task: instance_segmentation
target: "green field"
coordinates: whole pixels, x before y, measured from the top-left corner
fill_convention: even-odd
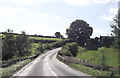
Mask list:
[[[86,52],[81,54],[79,52],[76,57],[79,58],[87,60],[89,60],[90,65],[91,64],[95,64],[98,65],[102,63],[101,57],[101,53],[97,51],[89,51],[91,50],[87,51]]]
[[[89,61],[89,63],[98,65],[102,63],[102,54],[104,57],[104,65],[109,66],[117,67],[120,66],[118,63],[118,51],[116,49],[103,47],[102,48],[98,48],[100,49],[95,51],[96,50],[87,50],[83,52],[79,52],[80,51],[82,51],[78,49],[78,54],[77,54],[76,58],[84,59]]]
[[[40,39],[45,40],[49,40],[54,41],[52,40],[59,41],[63,39],[58,38],[51,38],[39,37],[29,37],[29,39],[42,40]]]

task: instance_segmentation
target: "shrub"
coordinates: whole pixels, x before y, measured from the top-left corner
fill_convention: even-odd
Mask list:
[[[77,44],[73,42],[73,43],[66,44],[66,45],[62,47],[62,51],[61,49],[59,53],[60,55],[71,56],[76,56],[77,52]]]
[[[70,43],[66,45],[70,48],[69,51],[73,54],[71,55],[76,56],[78,51],[77,52],[78,46],[77,48],[77,43],[73,42],[74,43]]]
[[[43,44],[43,46],[42,44],[43,50],[48,50],[49,49],[50,50],[51,49],[51,45],[47,44]]]
[[[59,51],[60,56],[61,55],[68,56],[72,56],[71,51],[70,53],[69,49],[65,49],[65,48]]]
[[[87,51],[85,48],[78,46],[78,54],[81,54]]]

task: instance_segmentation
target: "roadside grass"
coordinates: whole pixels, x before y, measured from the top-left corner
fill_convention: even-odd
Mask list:
[[[98,51],[103,53],[104,58],[105,60],[104,59],[104,64],[107,66],[112,66],[116,67],[120,66],[120,64],[117,62],[119,61],[118,56],[118,52],[119,54],[118,50],[117,50],[113,48],[111,48],[101,47],[101,49],[100,47]]]
[[[111,74],[111,72],[105,71],[96,70],[89,67],[86,67],[80,64],[71,64],[70,67],[80,71],[88,74],[92,76],[110,76]]]
[[[92,64],[99,65],[102,63],[101,54],[100,52],[92,50],[89,50],[83,53],[78,53],[76,57],[77,58],[88,60],[88,63]]]
[[[27,64],[33,60],[28,59],[23,61],[22,61],[12,65],[6,68],[0,68],[1,71],[2,69],[2,78],[7,78],[13,75],[14,73],[15,75],[15,71],[16,72],[26,65]]]

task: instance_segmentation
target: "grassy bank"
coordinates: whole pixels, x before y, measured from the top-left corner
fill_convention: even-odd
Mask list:
[[[94,70],[94,69],[87,67],[84,66],[79,64],[72,64],[69,66],[75,69],[88,74],[92,76],[110,76],[111,74],[111,72],[103,71]]]
[[[84,59],[89,61],[89,63],[99,65],[103,64],[102,63],[106,66],[111,66],[116,67],[120,66],[118,63],[118,51],[116,49],[112,48],[100,47],[102,48],[100,48],[97,50],[86,50],[82,52],[80,51],[82,51],[81,48],[78,48],[78,52],[76,58]],[[102,58],[103,57],[105,58]]]
[[[2,71],[2,78],[7,78],[13,75],[14,73],[15,75],[15,72],[19,70],[27,64],[33,60],[28,59],[20,62],[17,62],[17,63],[10,66],[6,68],[0,68]]]
[[[84,64],[84,66],[79,63],[78,65],[78,63],[74,64],[70,64],[70,68],[71,67],[80,71],[90,74],[92,76],[106,76],[108,77],[113,75],[114,76],[120,77],[120,74],[118,72],[118,68],[120,65],[118,62],[119,61],[118,58],[118,50],[117,50],[113,48],[101,47],[97,49],[99,50],[88,50],[79,46],[76,47],[78,48],[72,47],[74,46],[72,45],[76,43],[71,43],[72,44],[68,44],[61,48],[63,49],[59,51],[59,55],[66,56],[72,56],[72,57],[84,60],[87,60],[83,62],[85,62],[89,65],[89,64],[93,65],[93,68],[92,66],[90,69],[90,66],[87,66],[87,68]],[[96,66],[100,67],[98,68],[94,68],[95,65]],[[74,55],[73,56],[73,51],[76,54]],[[105,68],[102,68],[103,67]]]

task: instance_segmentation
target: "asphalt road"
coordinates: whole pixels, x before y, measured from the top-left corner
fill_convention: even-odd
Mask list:
[[[76,70],[69,67],[63,63],[61,62],[57,59],[56,58],[57,52],[62,48],[58,48],[47,52],[46,53],[41,55],[30,63],[24,67],[19,71],[15,74],[12,76],[89,76],[89,75]]]

